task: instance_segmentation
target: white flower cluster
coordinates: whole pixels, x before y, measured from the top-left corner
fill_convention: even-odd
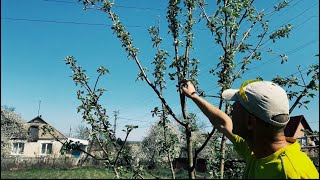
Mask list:
[[[10,147],[9,140],[13,138],[26,138],[27,136],[27,131],[25,127],[24,128],[25,124],[20,115],[19,115],[12,111],[8,110],[5,108],[1,107],[1,157],[8,153],[10,151]]]

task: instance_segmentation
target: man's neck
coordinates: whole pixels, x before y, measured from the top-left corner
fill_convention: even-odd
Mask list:
[[[258,159],[266,157],[274,153],[280,149],[290,145],[286,140],[285,136],[282,133],[271,138],[263,137],[257,137],[253,139],[253,143],[249,141],[249,145],[252,150],[254,153],[256,158]]]

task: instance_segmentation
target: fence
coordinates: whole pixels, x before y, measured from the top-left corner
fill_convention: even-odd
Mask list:
[[[46,156],[40,157],[21,157],[17,156],[19,157],[2,157],[1,160],[1,170],[12,170],[17,169],[32,168],[41,167],[60,168],[70,168],[76,165],[78,159],[72,158],[61,157],[57,158],[58,157],[44,157]]]

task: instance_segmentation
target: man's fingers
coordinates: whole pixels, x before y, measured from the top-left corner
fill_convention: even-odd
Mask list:
[[[192,84],[190,80],[184,79],[180,81],[180,88],[183,87],[189,87],[187,86],[191,83]]]
[[[180,81],[182,82],[180,83],[186,83],[190,80],[184,79]]]
[[[187,90],[188,89],[184,86],[182,86],[181,88],[185,93]]]

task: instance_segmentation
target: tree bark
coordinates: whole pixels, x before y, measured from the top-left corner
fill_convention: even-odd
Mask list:
[[[191,128],[189,123],[186,128],[187,143],[188,157],[188,170],[189,178],[191,179],[195,179],[196,175],[195,174],[195,168],[193,160],[192,144],[191,137]]]
[[[223,179],[224,177],[224,166],[225,156],[226,140],[225,136],[223,134],[221,142],[221,147],[220,151],[221,155],[220,164],[220,179]]]

